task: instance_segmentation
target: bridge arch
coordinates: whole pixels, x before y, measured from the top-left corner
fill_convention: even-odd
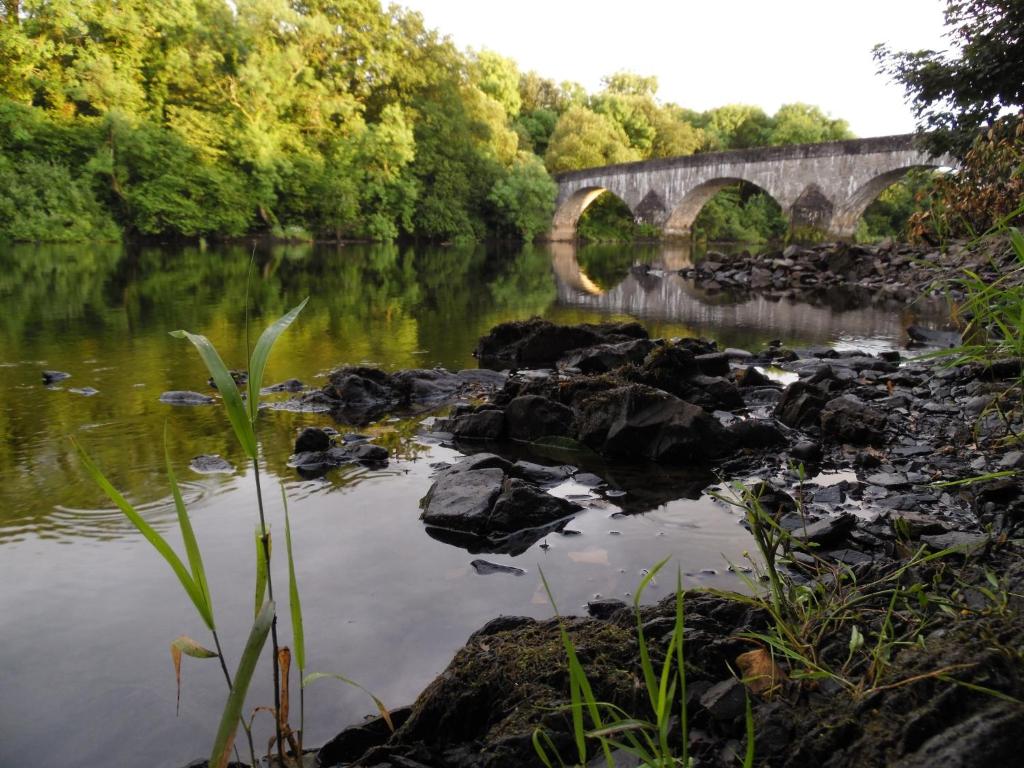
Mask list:
[[[691,236],[693,224],[703,208],[716,194],[732,185],[745,184],[755,187],[778,204],[779,200],[771,191],[755,181],[737,176],[726,176],[705,181],[687,192],[671,211],[663,227],[663,236],[667,238],[687,238]]]
[[[557,241],[575,240],[577,235],[577,227],[580,217],[589,206],[606,192],[618,198],[633,213],[633,207],[623,197],[614,190],[607,187],[594,185],[581,187],[569,195],[558,205],[554,214],[550,238]]]
[[[841,238],[851,238],[856,232],[859,221],[867,209],[885,189],[903,178],[912,170],[933,169],[940,169],[944,167],[941,163],[917,163],[892,169],[875,176],[859,187],[835,210],[828,228],[829,234]]]

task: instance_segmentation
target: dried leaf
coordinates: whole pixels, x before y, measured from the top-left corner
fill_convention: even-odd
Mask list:
[[[742,680],[753,693],[758,695],[769,694],[785,680],[785,673],[776,663],[771,653],[762,647],[739,655],[735,660],[742,674]]]
[[[177,691],[176,708],[176,717],[180,709],[181,673],[181,660],[182,654],[195,658],[215,658],[219,654],[202,646],[194,640],[182,634],[172,642],[170,648],[175,671]]]

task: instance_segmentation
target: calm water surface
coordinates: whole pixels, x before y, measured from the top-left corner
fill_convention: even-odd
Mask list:
[[[175,409],[157,400],[166,389],[207,390],[205,369],[189,345],[166,334],[177,327],[207,334],[232,366],[243,365],[248,248],[0,247],[0,766],[176,766],[208,753],[225,693],[216,661],[184,660],[181,714],[175,717],[175,684],[168,643],[183,632],[205,643],[207,634],[169,569],[85,477],[67,438],[76,435],[111,479],[181,551],[163,470],[163,426],[204,556],[229,665],[236,664],[253,612],[255,493],[220,406]],[[470,633],[496,614],[551,615],[536,572],[543,566],[563,611],[578,611],[595,595],[625,597],[646,567],[671,554],[693,584],[736,587],[726,567],[749,543],[734,513],[698,495],[692,474],[664,471],[647,474],[595,467],[626,495],[596,501],[570,525],[580,536],[554,536],[520,556],[485,556],[527,569],[525,576],[476,575],[468,552],[429,537],[418,520],[420,500],[430,485],[431,464],[459,457],[457,452],[422,439],[415,420],[388,420],[370,429],[394,456],[387,470],[340,469],[317,481],[302,480],[286,464],[296,429],[330,423],[326,415],[267,410],[260,423],[267,487],[283,483],[289,498],[304,608],[309,671],[339,672],[359,680],[393,707],[409,702],[442,669]],[[941,321],[941,309],[892,310],[706,295],[672,272],[690,261],[685,249],[556,246],[503,252],[474,248],[418,249],[386,246],[331,248],[291,246],[259,249],[249,303],[256,328],[310,295],[310,304],[276,349],[264,383],[295,377],[314,386],[338,363],[367,363],[390,369],[413,367],[476,367],[471,354],[477,338],[498,322],[538,315],[560,322],[639,319],[657,336],[704,335],[725,345],[759,349],[768,340],[879,349],[901,344],[907,323]],[[307,691],[307,743],[320,743],[373,708],[364,696],[344,686],[319,681]],[[240,469],[229,475],[200,475],[187,468],[192,456],[218,453]],[[269,512],[278,547],[276,580],[285,585],[281,505],[272,491]],[[52,388],[40,384],[44,367],[68,371],[73,377]],[[259,675],[251,700],[270,704],[269,674]],[[629,267],[646,262],[664,267],[645,274]],[[668,587],[654,585],[652,600]]]

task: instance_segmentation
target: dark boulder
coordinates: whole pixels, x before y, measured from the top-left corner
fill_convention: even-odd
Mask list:
[[[567,518],[581,509],[578,505],[546,493],[534,483],[510,475],[516,468],[498,457],[486,454],[476,457],[470,457],[443,471],[421,501],[421,518],[426,525],[497,543],[507,535],[526,529],[540,529]],[[543,535],[547,531],[541,530],[533,540]],[[469,539],[468,544],[481,543]]]
[[[504,416],[506,433],[509,438],[517,440],[530,441],[549,436],[564,436],[570,434],[573,417],[573,411],[566,406],[547,398],[535,395],[524,395],[513,399],[504,407]]]
[[[727,428],[734,440],[737,447],[742,449],[755,450],[777,447],[786,444],[786,439],[782,432],[772,420],[760,419],[743,419],[735,422]]]
[[[497,440],[503,437],[505,429],[505,417],[501,410],[494,409],[487,409],[469,413],[463,414],[441,422],[437,425],[439,430],[450,432],[457,437],[470,440],[477,439]]]
[[[762,387],[772,385],[772,380],[754,366],[749,366],[736,372],[735,379],[737,386],[743,388]]]
[[[296,440],[294,448],[294,453],[325,451],[330,447],[331,443],[330,437],[324,430],[313,427],[307,427],[302,430]]]
[[[852,395],[844,395],[829,401],[821,411],[820,422],[824,436],[838,442],[859,445],[879,445],[884,443],[887,420],[885,413],[865,403]]]
[[[494,371],[466,370],[455,373],[442,369],[409,369],[392,374],[379,369],[365,366],[344,366],[329,373],[328,383],[323,389],[303,394],[297,403],[326,406],[338,421],[359,425],[369,423],[391,412],[398,411],[413,414],[450,402],[463,396],[491,394],[505,383],[505,375]]]
[[[606,343],[617,343],[632,340],[649,338],[646,330],[637,323],[562,326],[537,318],[501,324],[491,329],[490,333],[480,339],[474,353],[482,365],[531,368],[553,367],[568,351]]]
[[[788,386],[784,391],[782,397],[776,406],[774,414],[782,423],[792,428],[805,429],[818,424],[820,414],[826,403],[826,397],[817,387],[802,381],[796,381]]]
[[[559,368],[575,368],[585,374],[595,374],[608,372],[627,364],[640,364],[656,345],[648,339],[635,339],[614,344],[602,344],[575,350],[562,357],[558,362]]]
[[[629,385],[607,391],[585,403],[577,415],[581,439],[599,452],[611,456],[642,458],[670,462],[702,462],[721,457],[734,446],[734,438],[720,423],[701,408],[662,391],[640,385]]]

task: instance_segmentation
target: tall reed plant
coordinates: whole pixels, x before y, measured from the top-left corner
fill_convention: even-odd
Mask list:
[[[271,640],[274,705],[270,711],[274,720],[274,739],[279,765],[288,765],[288,757],[301,765],[305,684],[324,675],[305,675],[306,659],[301,603],[295,570],[291,528],[286,495],[282,486],[292,641],[300,683],[300,722],[296,732],[288,726],[289,690],[292,650],[279,642],[271,562],[272,546],[260,470],[260,444],[258,438],[260,394],[264,374],[273,346],[306,306],[307,299],[266,328],[258,339],[249,357],[247,395],[244,399],[219,353],[205,336],[182,330],[172,332],[172,336],[190,341],[198,351],[223,400],[231,428],[251,465],[257,494],[257,564],[253,623],[234,674],[229,670],[215,620],[213,603],[201,554],[173,469],[165,438],[166,469],[185,550],[185,562],[172,547],[112,485],[82,447],[74,441],[86,471],[172,569],[213,639],[213,651],[184,635],[172,641],[171,650],[180,690],[180,665],[183,654],[194,658],[218,658],[229,691],[209,759],[210,768],[225,768],[232,752],[239,724],[246,733],[252,763],[257,761],[252,732],[254,714],[267,708],[256,708],[248,719],[243,712],[246,696],[259,658],[269,636]],[[379,708],[386,712],[379,700],[373,697]],[[286,757],[286,744],[291,754]]]

